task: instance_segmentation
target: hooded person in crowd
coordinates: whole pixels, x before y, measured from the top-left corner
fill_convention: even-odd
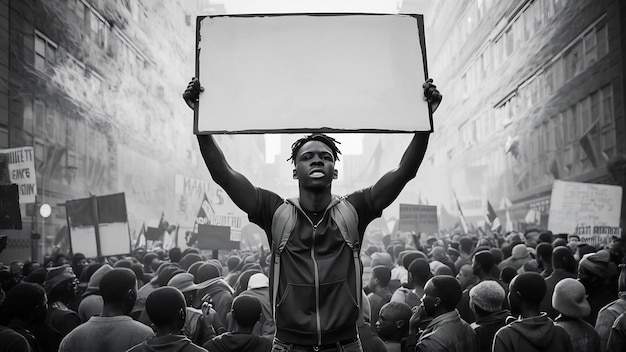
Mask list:
[[[478,336],[479,352],[491,352],[495,333],[502,327],[506,325],[506,319],[510,314],[509,310],[503,309],[503,303],[505,299],[505,292],[500,283],[491,280],[487,280],[479,283],[470,289],[469,295],[470,299],[470,307],[474,312],[477,319],[471,325]]]
[[[269,287],[269,279],[264,273],[257,273],[252,275],[248,281],[248,289],[242,292],[239,296],[250,296],[258,299],[262,306],[262,315],[258,323],[253,331],[253,334],[271,339],[275,332],[275,325],[273,317],[273,313],[271,305]],[[229,317],[229,323],[228,325],[231,331],[234,326],[234,321],[231,314]]]
[[[262,314],[262,307],[257,298],[249,296],[239,296],[234,299],[232,307],[232,315],[236,324],[232,332],[226,332],[213,338],[204,345],[207,350],[213,352],[229,352],[233,351],[246,352],[269,352],[272,348],[272,342],[268,339],[252,334],[255,325],[259,320]]]
[[[58,352],[84,351],[97,352],[124,351],[154,336],[152,329],[134,320],[129,316],[137,295],[136,278],[134,272],[125,268],[115,268],[104,275],[100,281],[99,288],[104,304],[101,316],[93,316],[85,323],[77,327],[64,338]]]
[[[222,277],[218,267],[215,263],[205,263],[198,269],[197,280],[199,283],[199,287],[197,295],[197,302],[196,306],[200,306],[205,302],[211,302],[213,307],[217,313],[220,320],[224,323],[226,322],[226,316],[231,309],[233,298],[233,289]]]
[[[378,319],[374,325],[379,336],[384,342],[387,352],[401,352],[401,341],[408,336],[409,326],[409,320],[412,315],[411,307],[404,303],[394,302],[388,302],[380,310]]]
[[[585,297],[585,287],[578,281],[571,278],[567,278],[562,280],[556,285],[552,299],[552,306],[561,314],[555,319],[555,324],[564,328],[569,335],[572,345],[572,351],[577,352],[600,351],[600,338],[593,326],[581,319],[589,314],[591,309]]]
[[[597,315],[601,308],[615,300],[617,296],[615,292],[609,292],[606,288],[606,280],[608,273],[608,264],[610,260],[610,255],[608,251],[604,250],[597,251],[599,252],[585,254],[580,260],[578,268],[578,279],[585,287],[587,294],[587,299],[591,308],[591,313],[583,319],[595,327]]]
[[[595,329],[599,334],[601,345],[601,351],[605,351],[607,347],[607,343],[612,327],[618,316],[625,312],[626,312],[626,265],[621,264],[618,282],[618,298],[605,306],[598,312],[595,325]]]
[[[545,278],[546,288],[546,293],[540,305],[540,310],[547,313],[550,318],[554,319],[558,316],[558,312],[552,307],[552,298],[555,287],[557,283],[566,278],[576,278],[576,262],[569,248],[562,246],[555,248],[552,253],[552,263],[553,271],[551,275]]]
[[[470,326],[462,320],[455,308],[460,300],[462,293],[460,285],[454,277],[448,276],[435,276],[428,281],[425,287],[425,292],[421,305],[413,309],[413,314],[409,323],[409,335],[402,343],[402,351],[413,351],[417,352],[428,351],[471,352],[478,351],[478,342],[476,334]],[[423,321],[429,322],[424,327]]]
[[[43,286],[46,291],[49,305],[45,323],[58,331],[64,336],[81,324],[81,320],[78,314],[68,307],[69,303],[75,298],[78,281],[72,269],[68,264],[63,266],[48,269],[46,279]]]
[[[103,309],[104,303],[103,299],[100,293],[100,284],[102,277],[113,269],[109,264],[105,264],[95,271],[89,280],[89,283],[78,308],[78,313],[82,322],[86,322],[93,316],[101,314]]]
[[[173,287],[166,286],[154,290],[148,297],[146,301],[146,311],[153,325],[156,334],[157,335],[128,350],[128,352],[156,352],[160,351],[193,352],[201,352],[207,350],[195,344],[184,335],[180,333],[185,324],[187,311],[185,299],[182,293],[177,289]]]
[[[550,352],[573,351],[569,335],[562,327],[558,326],[544,313],[540,313],[539,306],[546,292],[545,280],[537,273],[526,272],[516,276],[511,282],[508,298],[512,315],[519,318],[503,327],[495,334],[492,352],[511,352],[515,351],[524,352],[544,351]]]

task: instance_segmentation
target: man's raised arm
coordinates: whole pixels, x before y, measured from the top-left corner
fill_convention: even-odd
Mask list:
[[[244,176],[235,170],[228,164],[222,151],[212,135],[197,135],[201,153],[211,175],[214,181],[223,188],[236,205],[242,210],[249,214],[256,208],[257,200],[257,196],[256,187]],[[188,105],[193,109],[201,91],[203,91],[197,78],[193,78],[183,94],[183,97]]]
[[[405,151],[397,168],[388,172],[379,179],[372,188],[371,195],[374,209],[381,210],[390,205],[398,196],[407,183],[415,177],[425,155],[427,147],[430,132],[421,132],[416,132],[409,145]],[[433,112],[434,113],[442,99],[442,95],[438,91],[433,83],[432,79],[428,79],[423,85],[424,90],[424,94],[430,105]]]

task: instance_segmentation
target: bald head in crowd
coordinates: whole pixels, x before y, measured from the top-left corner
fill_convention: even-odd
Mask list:
[[[104,302],[103,317],[107,308],[107,307],[115,311],[119,311],[124,315],[129,314],[136,300],[137,290],[136,276],[132,270],[125,268],[115,268],[104,275],[99,283],[100,292]]]

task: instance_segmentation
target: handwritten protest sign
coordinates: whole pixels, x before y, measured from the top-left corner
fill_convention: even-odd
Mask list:
[[[422,84],[427,76],[423,16],[391,14],[268,14],[254,15],[205,16],[197,19],[197,52],[196,75],[204,88],[195,111],[195,133],[256,133],[279,132],[293,133],[317,131],[332,132],[389,132],[432,131],[432,117],[423,96]]]
[[[438,227],[437,206],[423,205],[400,204],[399,218],[400,216],[399,230],[403,231],[419,233],[438,233]]]
[[[0,154],[2,154],[2,158],[6,163],[10,180],[10,182],[18,185],[19,197],[19,204],[33,203],[35,202],[37,193],[36,178],[34,162],[34,151],[33,147],[20,147],[0,150]]]
[[[561,181],[555,180],[553,186],[550,203],[548,229],[555,233],[577,233],[583,241],[595,242],[604,241],[615,235],[620,222],[622,187],[618,186]]]

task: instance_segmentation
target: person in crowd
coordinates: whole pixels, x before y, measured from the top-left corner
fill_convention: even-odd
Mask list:
[[[621,352],[624,350],[624,346],[626,346],[626,313],[623,313],[618,316],[613,325],[608,339],[607,344],[606,351],[611,352]]]
[[[606,280],[608,272],[608,265],[610,258],[609,252],[605,250],[601,250],[597,252],[585,254],[580,260],[578,270],[578,279],[585,287],[587,294],[587,298],[591,308],[591,313],[583,319],[595,327],[597,315],[601,308],[613,301],[617,298],[615,292],[609,292],[606,288]]]
[[[374,325],[379,336],[384,342],[387,352],[401,352],[401,341],[408,336],[409,326],[409,320],[412,315],[411,307],[404,303],[394,302],[384,304],[380,311],[378,319]]]
[[[47,297],[44,288],[39,285],[32,283],[18,283],[7,292],[5,299],[0,310],[0,325],[4,325],[8,328],[16,332],[25,338],[32,352],[38,352],[43,351],[35,335],[32,330],[35,326],[44,322],[48,310]]]
[[[500,274],[499,279],[504,285],[508,286],[513,279],[517,274],[517,270],[511,267],[507,267],[503,268]]]
[[[131,316],[135,319],[141,321],[140,318],[142,314],[146,319],[148,315],[144,312],[145,306],[145,302],[149,294],[158,288],[166,286],[171,278],[176,275],[185,271],[174,265],[171,266],[165,263],[157,269],[154,277],[151,280],[138,290],[137,299],[131,312]]]
[[[463,290],[470,289],[477,283],[478,279],[474,274],[471,264],[464,264],[460,269],[456,277],[460,284]]]
[[[86,322],[93,316],[101,314],[103,310],[104,302],[100,292],[100,283],[102,278],[113,269],[110,265],[105,264],[95,271],[89,280],[89,283],[78,308],[78,313],[82,322]]]
[[[204,263],[198,270],[197,279],[199,283],[199,287],[196,301],[198,302],[197,306],[201,306],[205,302],[211,302],[213,307],[217,313],[220,320],[225,323],[227,314],[231,309],[233,298],[233,289],[221,276],[218,266],[213,263]]]
[[[536,260],[538,264],[538,271],[542,277],[547,278],[553,273],[552,256],[553,249],[550,242],[542,242],[537,244],[536,251]]]
[[[445,265],[449,268],[452,273],[452,276],[455,276],[459,270],[456,269],[455,264],[446,253],[446,249],[442,246],[434,246],[430,252],[429,255],[433,261],[439,262]]]
[[[372,321],[377,321],[378,319],[379,312],[383,305],[389,302],[392,296],[392,292],[389,290],[388,285],[391,275],[391,271],[389,267],[380,265],[372,268],[372,275],[368,284],[370,292],[367,296],[371,309],[371,317]]]
[[[26,338],[15,331],[5,326],[0,323],[0,351],[5,352],[31,352],[31,349]]]
[[[605,351],[607,348],[607,343],[611,329],[617,317],[626,311],[626,265],[621,265],[618,281],[618,298],[612,302],[601,308],[597,315],[595,326],[595,329],[599,334],[601,345],[600,351]]]
[[[398,288],[393,294],[390,302],[394,302],[405,303],[412,308],[419,305],[424,294],[424,289],[426,282],[434,275],[432,275],[428,261],[421,256],[416,259],[408,265],[408,286],[411,288]]]
[[[100,281],[99,289],[104,303],[101,316],[93,316],[85,323],[72,330],[62,341],[58,352],[84,351],[99,352],[124,351],[154,336],[152,329],[134,320],[128,315],[134,305],[137,293],[135,272],[125,268],[115,268],[106,273]]]
[[[590,313],[591,309],[589,304],[585,296],[585,287],[578,281],[571,278],[565,278],[557,283],[552,300],[552,306],[561,314],[555,319],[555,324],[564,328],[570,337],[573,352],[600,351],[600,338],[594,327],[582,319]]]
[[[49,305],[45,323],[58,331],[64,336],[81,324],[81,319],[78,314],[68,307],[69,303],[75,298],[78,281],[72,269],[68,264],[63,266],[49,269],[43,286],[46,291]]]
[[[482,281],[490,280],[499,282],[498,278],[493,276],[493,269],[495,266],[495,260],[492,253],[488,250],[480,250],[475,253],[471,261],[473,273],[478,279],[477,283],[484,282]],[[462,294],[462,296],[458,303],[457,308],[462,319],[469,323],[476,321],[476,317],[470,307],[469,300],[470,300],[469,289],[465,289]]]
[[[360,310],[361,313],[357,321],[358,331],[359,337],[361,341],[363,352],[377,352],[383,351],[387,350],[383,341],[370,323],[370,309],[369,302],[364,292],[362,292],[362,296]]]
[[[471,238],[467,237],[463,237],[459,239],[459,256],[455,263],[455,266],[457,273],[463,265],[467,264],[471,264],[474,245],[474,243]]]
[[[478,340],[476,334],[468,323],[462,320],[455,308],[460,300],[462,293],[461,287],[456,278],[449,276],[435,276],[428,281],[425,288],[425,293],[421,305],[413,309],[413,314],[409,323],[409,335],[402,343],[402,351],[414,351],[418,352],[429,351],[470,352],[478,351]]]
[[[566,278],[576,278],[576,262],[569,248],[563,246],[559,246],[554,249],[552,253],[552,263],[553,271],[551,275],[545,278],[546,288],[546,293],[540,305],[540,311],[546,312],[551,319],[555,319],[558,315],[558,312],[552,307],[552,298],[555,287],[558,282]]]
[[[168,254],[169,261],[172,263],[178,263],[182,258],[182,253],[181,249],[177,247],[172,247],[174,248],[169,249]]]
[[[238,271],[237,269],[242,261],[240,257],[238,256],[231,256],[227,259],[227,263],[228,272],[224,278],[228,284],[232,287],[234,286],[236,282],[238,277],[241,274],[240,267]]]
[[[272,192],[255,187],[248,179],[230,166],[212,135],[198,135],[200,150],[214,181],[223,188],[237,206],[247,214],[251,221],[265,230],[276,261],[269,280],[278,280],[277,292],[272,294],[274,302],[276,333],[274,342],[275,346],[307,346],[308,348],[339,344],[347,351],[361,351],[357,330],[361,284],[360,280],[361,268],[358,261],[356,243],[361,243],[368,224],[382,213],[397,197],[406,184],[415,177],[425,154],[429,132],[416,132],[396,169],[387,173],[371,187],[340,198],[332,197],[331,183],[339,175],[334,166],[340,152],[334,139],[321,133],[315,133],[300,139],[292,145],[293,177],[298,181],[299,197],[289,202]],[[422,86],[431,111],[436,110],[443,97],[429,79]],[[192,109],[201,93],[200,81],[193,79],[182,96]],[[324,296],[320,296],[320,285],[325,287]],[[313,265],[323,265],[321,270],[314,270]],[[293,284],[298,284],[298,289],[288,290]],[[340,226],[330,226],[331,222],[339,222]],[[305,273],[318,273],[314,277]],[[319,255],[325,259],[318,261]]]
[[[72,269],[76,277],[80,277],[84,268],[86,268],[89,264],[88,260],[84,254],[82,253],[76,253],[72,256],[71,265]]]
[[[508,298],[512,313],[517,319],[498,330],[494,338],[492,352],[507,352],[518,351],[522,352],[545,351],[555,352],[572,351],[572,347],[569,335],[564,328],[555,325],[553,321],[544,313],[540,313],[539,306],[546,292],[545,280],[538,273],[526,272],[516,276],[511,283]]]
[[[156,336],[152,337],[128,350],[127,352],[143,352],[166,351],[189,352],[201,352],[207,350],[195,344],[183,334],[180,333],[185,324],[187,312],[185,299],[182,293],[177,288],[167,286],[158,288],[149,295],[146,301],[146,310],[149,317],[152,322]]]
[[[275,332],[275,326],[271,304],[269,288],[269,279],[264,273],[257,273],[252,275],[248,281],[248,289],[242,292],[239,296],[250,296],[258,299],[262,306],[262,316],[258,323],[253,331],[253,334],[271,339]],[[234,319],[229,319],[228,328],[231,332],[234,325],[234,320],[231,325],[230,321]]]
[[[500,283],[491,280],[487,280],[479,283],[470,289],[469,295],[470,299],[470,307],[474,312],[477,319],[470,325],[477,335],[479,348],[479,352],[491,352],[495,333],[502,327],[506,325],[506,320],[510,314],[509,310],[503,309],[503,303],[505,299],[505,292]]]
[[[518,270],[522,267],[528,262],[532,260],[532,258],[525,244],[517,244],[512,248],[512,252],[510,257],[505,259],[497,265],[501,271],[504,267],[512,267],[517,270]]]
[[[212,352],[228,352],[232,351],[249,352],[269,352],[272,348],[272,342],[268,339],[252,334],[255,325],[259,320],[262,314],[262,307],[257,298],[245,295],[236,297],[233,301],[232,308],[232,315],[236,324],[232,332],[226,332],[215,337],[204,344],[204,348]]]

